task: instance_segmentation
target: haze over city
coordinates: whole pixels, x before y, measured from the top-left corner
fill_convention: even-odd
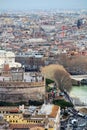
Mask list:
[[[63,1],[57,0],[13,0],[15,1],[9,0],[0,0],[0,10],[23,10],[38,9],[87,9],[87,0],[61,0]]]
[[[24,0],[0,0],[0,130],[87,130],[87,0]]]

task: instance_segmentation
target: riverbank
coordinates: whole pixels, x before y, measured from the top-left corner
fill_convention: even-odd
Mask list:
[[[82,105],[87,105],[87,85],[83,86],[78,86],[80,87],[76,86],[73,86],[70,92],[70,96],[74,99],[74,103],[76,103],[76,104],[81,106]]]

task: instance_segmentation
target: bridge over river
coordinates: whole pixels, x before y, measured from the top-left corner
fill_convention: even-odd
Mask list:
[[[87,75],[71,75],[71,79],[76,79],[74,80],[81,81],[83,79],[87,79]]]

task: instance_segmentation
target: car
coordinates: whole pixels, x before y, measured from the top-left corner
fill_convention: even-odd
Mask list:
[[[66,127],[62,126],[61,125],[60,130],[65,130],[65,128]]]
[[[85,119],[87,119],[87,115],[85,115]]]
[[[76,124],[77,122],[77,120],[76,119],[72,119],[71,122],[71,124]]]
[[[85,115],[83,115],[83,114],[79,112],[78,115],[78,116],[83,117],[85,117]]]

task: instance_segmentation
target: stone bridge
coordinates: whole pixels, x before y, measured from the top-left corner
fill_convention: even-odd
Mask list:
[[[81,81],[83,79],[87,79],[87,75],[71,75],[71,79],[76,79],[74,80]]]

